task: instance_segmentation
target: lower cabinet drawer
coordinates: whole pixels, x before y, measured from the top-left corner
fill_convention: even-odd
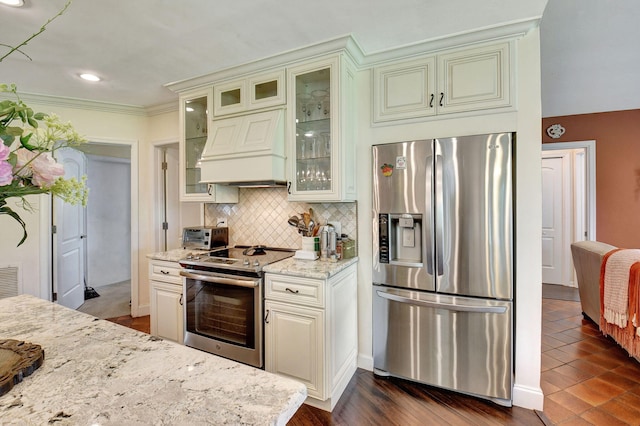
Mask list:
[[[265,298],[269,300],[274,300],[303,305],[324,308],[325,304],[325,280],[270,274],[266,274],[265,283]]]
[[[154,261],[150,263],[150,268],[149,279],[154,280],[171,283],[178,284],[182,285],[182,278],[180,275],[181,268],[179,264],[174,262]]]

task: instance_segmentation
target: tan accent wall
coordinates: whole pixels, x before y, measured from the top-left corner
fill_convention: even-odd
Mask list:
[[[546,143],[596,140],[596,231],[598,240],[620,247],[629,248],[640,248],[640,109],[542,118],[542,142]],[[560,124],[567,130],[559,139],[553,139],[547,135],[546,129],[553,124]]]

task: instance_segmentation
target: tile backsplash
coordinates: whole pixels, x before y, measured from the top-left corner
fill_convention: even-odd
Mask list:
[[[289,217],[307,211],[312,207],[314,219],[322,224],[337,221],[341,223],[341,233],[346,234],[351,238],[357,239],[357,206],[356,202],[340,203],[315,203],[291,202],[287,200],[287,192],[285,188],[239,188],[239,202],[235,204],[205,204],[205,225],[216,226],[218,218],[226,218],[229,229],[229,245],[253,245],[262,244],[273,247],[294,248],[301,248],[301,238],[296,229],[287,224]]]

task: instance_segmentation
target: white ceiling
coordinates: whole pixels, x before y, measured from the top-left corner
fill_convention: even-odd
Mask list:
[[[0,63],[0,82],[14,82],[24,92],[146,107],[174,101],[177,96],[162,85],[198,76],[349,33],[353,34],[367,54],[415,42],[542,15],[548,0],[333,0],[311,1],[289,0],[194,0],[180,1],[158,0],[75,0],[66,13],[49,25],[45,32],[22,49],[33,61],[15,52]],[[617,0],[614,5],[600,0],[550,0],[541,25],[543,96],[543,116],[632,108],[640,107],[639,80],[633,75],[639,69],[638,48],[630,46],[639,39],[640,2],[636,0]],[[0,44],[16,45],[35,32],[65,4],[67,0],[26,0],[23,8],[0,7]],[[97,84],[85,83],[76,76],[82,72],[94,72],[105,79]]]
[[[545,10],[541,24],[542,106],[543,117],[547,117],[640,108],[640,0],[605,1],[601,0],[550,0]]]

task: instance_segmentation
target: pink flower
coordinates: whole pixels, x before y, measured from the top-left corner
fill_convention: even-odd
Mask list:
[[[59,164],[51,157],[50,153],[44,153],[38,154],[25,149],[20,149],[16,151],[17,156],[17,160],[15,168],[17,174],[22,177],[31,177],[33,184],[39,187],[44,188],[52,186],[57,178],[64,176],[64,169],[63,165]],[[28,163],[26,167],[23,166]]]
[[[8,146],[7,146],[2,143],[0,143],[0,161],[6,161],[8,158],[10,154],[10,150]]]
[[[2,143],[0,143],[0,186],[4,186],[10,184],[13,179],[12,166],[6,161],[8,158],[10,153],[10,149]]]

